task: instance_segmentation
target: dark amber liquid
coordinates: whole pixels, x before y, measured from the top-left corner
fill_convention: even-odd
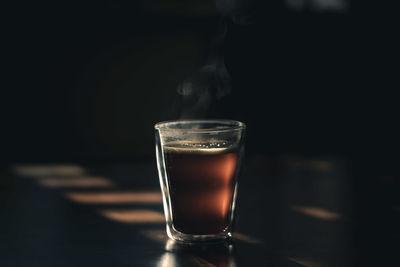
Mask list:
[[[235,184],[235,177],[238,159],[238,152],[231,149],[217,148],[219,149],[167,149],[165,150],[167,174],[168,176],[174,226],[177,231],[187,234],[196,234],[200,235],[221,233],[228,228],[230,222],[232,201]]]

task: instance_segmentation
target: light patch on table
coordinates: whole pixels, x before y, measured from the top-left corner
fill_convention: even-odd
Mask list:
[[[131,224],[140,223],[165,223],[165,219],[163,213],[151,210],[143,209],[136,209],[134,210],[100,210],[99,213],[108,219],[123,223],[133,223]]]
[[[400,206],[392,206],[392,208],[396,211],[400,212]]]
[[[38,181],[39,184],[46,187],[60,188],[67,187],[89,188],[96,187],[109,187],[114,185],[112,181],[104,177],[79,176],[77,177],[67,177],[59,178],[61,177],[53,178],[45,178]]]
[[[141,192],[118,191],[114,192],[68,192],[64,195],[69,199],[75,202],[86,204],[110,204],[133,203],[162,203],[162,198],[161,193],[157,191],[153,192]]]
[[[314,259],[310,258],[299,258],[289,257],[288,259],[294,262],[302,265],[308,267],[323,267],[324,265]]]
[[[342,218],[341,214],[321,208],[317,207],[307,206],[292,206],[292,209],[297,212],[319,219],[323,220],[327,220],[331,221],[338,220],[342,219]]]
[[[214,264],[213,264],[202,258],[197,256],[188,255],[186,258],[190,264],[190,266],[207,267],[218,267]]]
[[[156,266],[159,267],[172,267],[177,266],[175,256],[173,253],[164,253],[158,261]]]
[[[71,164],[63,164],[61,165],[17,165],[13,167],[13,171],[18,175],[27,176],[38,178],[45,176],[51,176],[51,175],[55,176],[59,175],[60,176],[72,176],[81,175],[85,173],[85,169],[77,165]]]
[[[141,232],[144,236],[154,241],[159,243],[164,244],[169,241],[168,237],[165,230],[157,229],[153,229],[155,230],[145,230]]]
[[[241,241],[248,243],[255,244],[261,244],[264,242],[258,239],[242,233],[236,232],[237,233],[233,233],[233,238],[234,238]]]

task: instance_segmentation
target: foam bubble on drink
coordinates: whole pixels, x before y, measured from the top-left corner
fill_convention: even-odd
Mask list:
[[[232,144],[226,141],[203,142],[199,141],[177,141],[173,142],[170,142],[164,145],[164,149],[168,152],[182,153],[209,154],[216,154],[229,151],[234,148]]]

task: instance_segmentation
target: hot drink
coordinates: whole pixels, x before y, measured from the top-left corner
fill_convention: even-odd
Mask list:
[[[157,123],[155,129],[157,165],[158,169],[166,222],[166,232],[170,238],[177,241],[193,243],[198,242],[210,242],[227,240],[232,236],[234,219],[238,172],[240,168],[243,156],[245,135],[245,126],[242,122],[230,120],[180,120],[178,121],[168,121]]]
[[[164,152],[171,204],[173,223],[174,228],[178,231],[185,234],[200,235],[216,234],[223,232],[228,228],[231,221],[232,200],[235,188],[238,158],[238,149],[229,144],[222,142],[203,143],[197,142],[182,142],[168,143],[164,145]]]

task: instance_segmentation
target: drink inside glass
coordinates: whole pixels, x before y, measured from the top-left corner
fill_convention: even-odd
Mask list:
[[[192,120],[190,121],[182,121],[164,122],[156,124],[156,140],[157,160],[159,172],[161,189],[163,194],[164,208],[167,225],[167,233],[169,237],[175,240],[187,242],[222,240],[231,237],[236,195],[237,182],[243,151],[245,125],[241,122],[224,120]]]

